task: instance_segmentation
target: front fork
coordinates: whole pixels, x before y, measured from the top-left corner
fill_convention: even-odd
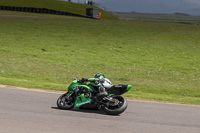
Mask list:
[[[67,92],[66,94],[68,101],[70,98],[74,93],[74,91],[70,92]]]

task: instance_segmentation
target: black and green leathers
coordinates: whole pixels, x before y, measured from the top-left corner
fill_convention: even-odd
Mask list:
[[[113,86],[111,82],[106,78],[91,78],[85,79],[87,78],[83,78],[79,81],[84,82],[90,82],[89,85],[92,85],[98,88],[98,92],[97,96],[108,95],[107,91],[106,93],[106,89],[107,89]]]

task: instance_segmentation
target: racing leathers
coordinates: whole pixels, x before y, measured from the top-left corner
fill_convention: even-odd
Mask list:
[[[85,79],[87,78],[83,78],[78,82],[90,82],[89,85],[92,85],[98,88],[97,92],[98,91],[97,97],[98,96],[107,96],[108,94],[106,91],[106,89],[108,89],[113,86],[109,79],[105,78],[91,78]]]

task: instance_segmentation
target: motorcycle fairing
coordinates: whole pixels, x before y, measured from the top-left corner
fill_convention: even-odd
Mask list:
[[[132,86],[130,85],[115,85],[111,87],[112,88],[107,89],[107,91],[110,96],[115,95],[121,95],[130,90]]]
[[[70,92],[74,91],[74,88],[77,87],[81,87],[89,89],[91,91],[93,91],[91,88],[86,85],[81,84],[76,81],[78,80],[75,80],[69,85],[68,90]]]
[[[78,108],[81,106],[85,104],[91,103],[92,99],[88,99],[84,97],[84,94],[79,95],[81,96],[76,97],[75,106],[73,107]]]

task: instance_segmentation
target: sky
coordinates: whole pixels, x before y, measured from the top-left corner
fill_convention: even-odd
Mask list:
[[[130,12],[134,11],[142,13],[173,13],[177,12],[186,13],[192,15],[200,16],[200,0],[94,0],[92,1],[100,4],[113,11],[126,12]],[[84,3],[85,0],[72,0],[72,2],[75,2]]]

